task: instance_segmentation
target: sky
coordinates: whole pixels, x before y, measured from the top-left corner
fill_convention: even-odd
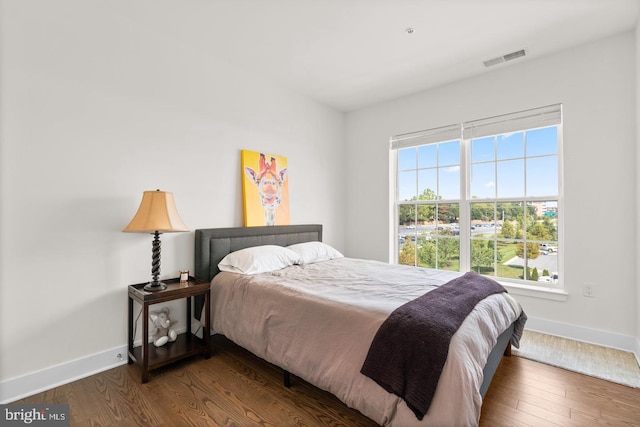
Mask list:
[[[558,192],[558,153],[557,126],[473,139],[468,142],[470,146],[470,192],[472,198],[517,198],[547,196],[556,196]],[[460,156],[465,143],[458,140],[398,150],[399,200],[408,200],[422,193],[426,188],[436,191],[444,199],[460,200]]]

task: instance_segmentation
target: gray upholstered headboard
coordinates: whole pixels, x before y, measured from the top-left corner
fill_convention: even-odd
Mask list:
[[[322,225],[313,224],[309,225],[293,225],[225,228],[205,229],[196,229],[195,234],[195,269],[194,276],[199,279],[210,281],[219,271],[218,264],[228,253],[249,247],[267,244],[285,246],[293,244],[311,241],[322,241]]]

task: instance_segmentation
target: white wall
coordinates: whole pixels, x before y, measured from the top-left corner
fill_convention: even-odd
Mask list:
[[[635,54],[636,62],[635,67],[636,83],[636,212],[640,214],[640,175],[637,170],[640,165],[640,138],[640,17],[635,30],[635,36],[636,50]],[[638,256],[640,255],[640,215],[636,215],[636,263],[634,263],[636,270],[636,338],[635,352],[637,360],[640,364],[640,270],[637,265]]]
[[[108,2],[2,0],[1,6],[0,120],[2,124],[0,136],[0,387],[6,381],[126,345],[127,285],[150,280],[151,235],[120,232],[135,213],[144,190],[160,189],[173,192],[181,217],[190,229],[242,225],[239,152],[242,148],[288,156],[292,223],[323,223],[326,241],[344,251],[344,199],[343,172],[344,114],[325,107],[260,78],[259,71],[236,68],[216,57],[216,52],[197,51],[165,39],[162,34],[123,19]],[[193,269],[193,232],[162,235],[162,278],[176,277],[181,268]]]
[[[530,318],[536,319],[529,325],[563,326],[577,334],[586,331],[597,341],[597,330],[628,345],[636,335],[637,285],[635,266],[637,259],[636,234],[636,109],[635,40],[633,32],[621,35],[545,57],[499,67],[480,76],[347,114],[348,203],[347,208],[347,253],[351,256],[388,260],[389,136],[558,103],[564,104],[565,263],[564,278],[569,296],[565,302],[518,296]],[[582,297],[582,285],[587,281],[595,284],[596,298]]]

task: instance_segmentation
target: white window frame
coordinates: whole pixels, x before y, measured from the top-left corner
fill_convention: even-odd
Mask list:
[[[459,203],[460,251],[460,272],[470,271],[470,257],[471,237],[468,233],[471,225],[471,203],[476,202],[498,202],[521,201],[525,203],[537,200],[557,200],[557,233],[558,253],[557,266],[560,280],[556,283],[547,283],[491,276],[511,289],[515,289],[517,294],[540,296],[540,292],[549,294],[545,298],[563,300],[567,297],[564,288],[564,253],[565,247],[563,235],[564,226],[563,165],[562,104],[556,104],[509,114],[416,132],[394,136],[390,142],[390,176],[391,180],[390,205],[390,217],[392,222],[389,228],[390,235],[389,258],[391,263],[398,263],[400,245],[398,237],[399,210],[398,153],[400,149],[460,139],[460,172],[461,192],[459,200],[452,200],[451,203]],[[497,198],[471,199],[470,182],[470,172],[471,168],[470,151],[471,140],[475,138],[541,128],[557,125],[558,134],[557,147],[558,171],[558,192],[557,196]]]

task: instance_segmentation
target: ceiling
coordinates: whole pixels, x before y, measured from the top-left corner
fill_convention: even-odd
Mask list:
[[[180,0],[154,0],[151,7],[149,2],[132,2],[127,5],[127,17],[147,26],[154,26],[167,36],[243,68],[256,72],[339,110],[348,111],[504,67],[635,28],[638,18],[640,0]],[[521,49],[526,49],[526,57],[486,69],[483,61]]]

